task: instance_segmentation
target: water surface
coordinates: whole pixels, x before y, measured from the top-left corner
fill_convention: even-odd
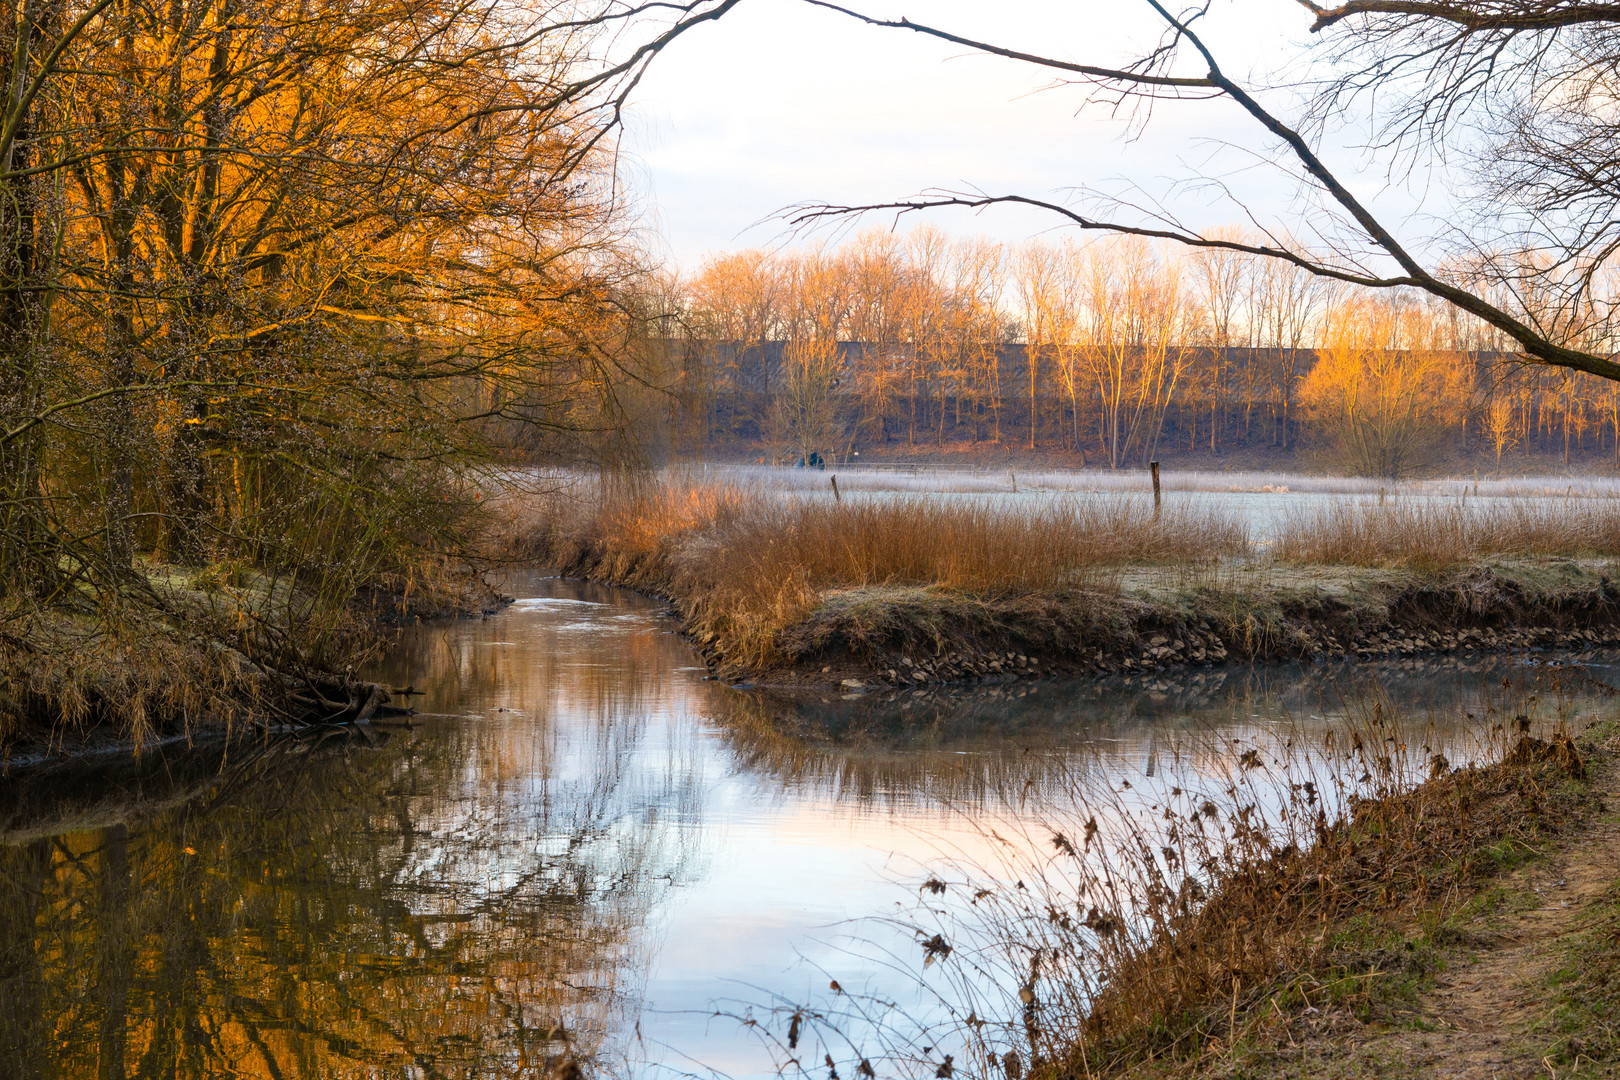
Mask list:
[[[1321,728],[1346,707],[1399,706],[1425,738],[1460,755],[1480,725],[1528,712],[1578,722],[1608,708],[1613,654],[1588,653],[1562,666],[1487,655],[1366,667],[1215,669],[1081,683],[1042,682],[875,697],[778,700],[712,683],[660,604],[621,590],[534,576],[508,585],[521,599],[493,618],[413,627],[372,677],[422,691],[411,727],[379,727],[358,739],[335,734],[250,753],[241,747],[149,756],[136,772],[13,779],[0,815],[0,1075],[52,1077],[463,1077],[538,1075],[566,1049],[599,1073],[769,1075],[773,1058],[737,1016],[779,1002],[826,1001],[831,980],[927,1012],[920,988],[940,979],[902,919],[941,852],[992,862],[983,823],[1058,814],[1079,781],[1149,791],[1157,776],[1212,771],[1218,741]]]

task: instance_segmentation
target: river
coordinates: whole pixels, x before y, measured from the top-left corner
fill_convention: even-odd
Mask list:
[[[711,682],[661,604],[619,589],[525,574],[505,586],[520,599],[492,618],[413,626],[369,676],[422,691],[408,723],[251,751],[236,745],[148,753],[138,768],[108,761],[14,781],[0,818],[0,1077],[478,1077],[544,1075],[567,1049],[593,1074],[772,1076],[789,1012],[802,1003],[856,1014],[875,1000],[912,1025],[939,1022],[950,1003],[952,958],[931,965],[913,925],[956,900],[964,866],[1008,865],[990,824],[1045,844],[1041,823],[1073,812],[1077,785],[1135,794],[1212,769],[1211,748],[1323,731],[1346,709],[1399,707],[1418,739],[1461,760],[1494,716],[1578,723],[1606,708],[1619,657],[1607,652],[1556,658],[1469,657],[1389,664],[1188,671],[1083,683],[1031,682],[885,698],[843,694],[785,702]],[[953,890],[938,902],[919,886],[936,872]],[[808,1060],[868,1052],[833,1040]],[[927,1054],[951,1052],[948,1023]]]

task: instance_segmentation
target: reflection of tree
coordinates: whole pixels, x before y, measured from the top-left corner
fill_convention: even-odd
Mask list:
[[[1528,677],[1546,700],[1569,700],[1583,690],[1577,678],[1551,668],[1530,673],[1513,657],[1487,656],[1474,661],[1451,656],[1383,668],[1327,665],[1184,670],[1110,679],[940,688],[888,697],[832,698],[731,694],[715,704],[727,742],[744,768],[770,773],[791,784],[813,786],[840,799],[901,805],[942,801],[970,813],[1067,789],[1086,772],[1113,779],[1179,757],[1192,766],[1224,737],[1250,738],[1258,725],[1318,726],[1386,697],[1422,723],[1454,724],[1470,710],[1482,717],[1497,698],[1517,700]],[[1504,676],[1512,676],[1513,689],[1499,690]]]
[[[423,711],[475,714],[447,721],[421,716],[418,729],[379,749],[305,743],[253,762],[254,780],[178,807],[152,785],[140,822],[114,817],[103,799],[76,826],[67,800],[40,805],[55,825],[30,827],[23,812],[0,801],[0,1077],[451,1077],[535,1075],[567,1047],[589,1062],[627,1054],[647,958],[644,926],[663,889],[689,879],[703,772],[695,714],[704,709],[745,769],[852,801],[914,805],[932,799],[993,811],[1061,789],[1087,768],[1110,780],[1161,761],[1200,769],[1201,731],[1240,734],[1256,715],[1307,718],[1355,687],[1326,668],[1193,671],[1072,684],[1022,683],[960,691],[790,705],[718,690],[711,704],[676,669],[692,662],[685,645],[644,622],[648,604],[583,586],[579,594],[609,602],[581,617],[475,622],[417,634],[378,677],[427,690]],[[1451,704],[1509,671],[1451,658],[1383,675],[1390,697]],[[183,790],[199,779],[174,769]]]
[[[451,723],[406,738],[398,749],[283,754],[255,780],[217,802],[162,813],[144,826],[111,825],[0,848],[0,1076],[288,1077],[533,1075],[565,1050],[588,1062],[614,1053],[614,1038],[627,1029],[645,959],[641,927],[660,890],[688,875],[679,835],[661,822],[694,813],[693,783],[673,768],[649,779],[630,765],[660,683],[620,678],[611,692],[585,670],[558,694],[590,705],[578,738],[561,735],[532,697],[523,722]],[[487,686],[500,652],[485,649],[446,676],[459,686]]]

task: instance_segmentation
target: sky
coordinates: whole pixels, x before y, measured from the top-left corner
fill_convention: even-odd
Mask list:
[[[1239,221],[1241,210],[1209,187],[1175,186],[1190,175],[1219,175],[1267,222],[1313,218],[1308,207],[1293,200],[1294,185],[1265,162],[1269,146],[1255,124],[1226,101],[1158,106],[1144,129],[1098,106],[1084,107],[1083,88],[1053,85],[1050,73],[908,32],[868,27],[795,0],[747,0],[724,19],[691,32],[655,62],[636,97],[624,144],[668,260],[689,272],[710,252],[830,239],[835,233],[793,236],[778,214],[803,202],[869,202],[909,196],[932,189],[974,189],[1070,201],[1107,194],[1168,201],[1180,217],[1199,226]],[[862,11],[923,21],[1020,49],[1090,63],[1122,61],[1158,36],[1146,6],[1132,0],[997,0],[969,4],[951,0],[871,0]],[[1255,83],[1283,78],[1305,40],[1308,16],[1294,0],[1217,0],[1204,31],[1227,71]],[[1058,222],[1040,211],[1000,208],[982,213],[935,212],[930,220],[956,234],[978,233],[1012,241],[1052,232]],[[1383,190],[1380,176],[1359,178],[1358,194],[1411,209],[1411,193]],[[888,226],[892,218],[869,218],[865,224]]]

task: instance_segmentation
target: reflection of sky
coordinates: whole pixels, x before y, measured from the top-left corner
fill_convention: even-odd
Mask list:
[[[626,1005],[641,1039],[619,1032],[624,1057],[679,1069],[696,1062],[737,1075],[764,1075],[770,1063],[734,1022],[709,1015],[717,1004],[824,998],[829,977],[903,1000],[911,994],[921,950],[907,934],[873,920],[915,904],[922,865],[942,851],[993,866],[1002,856],[960,808],[1022,827],[1067,805],[1058,777],[1132,778],[1144,798],[1180,775],[1220,776],[1228,761],[1208,749],[1209,733],[1248,740],[1319,723],[1354,680],[1311,669],[1170,673],[1137,680],[990,689],[917,699],[910,711],[869,701],[774,705],[708,682],[657,603],[596,585],[529,578],[507,588],[532,595],[490,619],[421,627],[412,632],[386,666],[385,679],[426,689],[416,740],[455,739],[467,752],[453,790],[422,790],[421,881],[435,874],[434,845],[514,828],[555,867],[582,868],[645,920],[620,986],[643,999]],[[1460,699],[1486,709],[1483,685],[1500,686],[1500,671],[1481,660],[1389,668],[1385,687],[1424,714],[1451,717]],[[494,842],[482,867],[484,896],[512,884],[511,842]],[[514,807],[559,824],[536,835]],[[869,958],[887,947],[904,960],[898,972]],[[608,824],[600,833],[566,827],[578,820]],[[1143,779],[1151,760],[1158,779]]]

